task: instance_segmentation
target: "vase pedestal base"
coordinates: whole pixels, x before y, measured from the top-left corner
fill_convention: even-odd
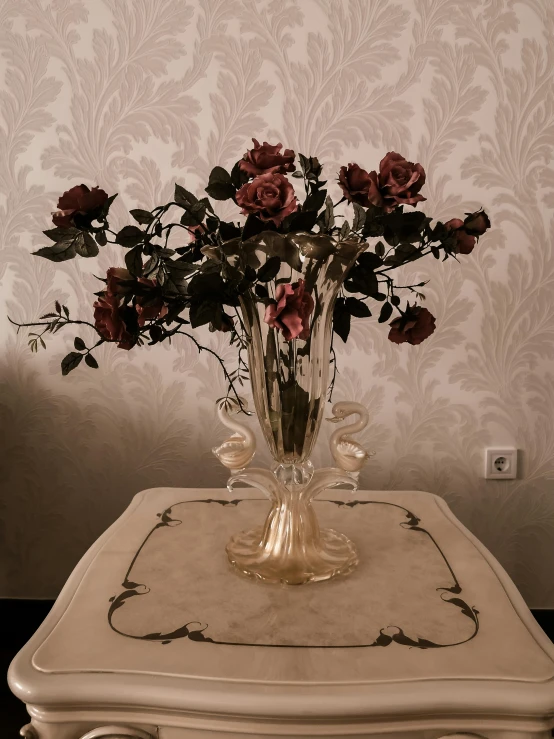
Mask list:
[[[327,580],[336,576],[349,574],[358,564],[358,555],[355,545],[346,536],[331,529],[320,530],[319,547],[306,547],[301,556],[297,554],[292,555],[286,550],[281,552],[269,551],[263,545],[264,528],[258,528],[235,535],[229,542],[226,548],[229,561],[238,572],[253,579],[274,583],[296,585]]]

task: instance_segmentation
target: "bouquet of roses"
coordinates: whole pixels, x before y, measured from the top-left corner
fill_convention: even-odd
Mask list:
[[[378,322],[389,322],[389,340],[399,343],[419,344],[435,330],[435,317],[420,304],[422,283],[398,286],[392,275],[397,268],[428,255],[445,259],[471,253],[477,240],[491,225],[483,210],[441,224],[414,208],[424,199],[425,170],[394,152],[387,153],[376,170],[369,172],[352,163],[341,167],[337,178],[343,196],[334,204],[328,193],[319,160],[276,145],[255,143],[229,171],[218,166],[211,171],[205,197],[199,198],[177,183],[172,201],[149,210],[137,209],[129,211],[135,222],[115,232],[109,226],[109,212],[116,195],[110,196],[101,188],[78,185],[63,193],[52,216],[54,227],[43,232],[53,243],[38,250],[37,255],[58,263],[78,256],[95,257],[108,242],[122,247],[125,266],[110,267],[91,307],[91,321],[73,319],[68,308],[56,302],[55,309],[35,322],[15,325],[42,328],[41,333],[31,333],[29,343],[33,351],[44,345],[44,336],[70,324],[90,326],[98,338],[89,346],[81,337],[75,337],[73,350],[61,361],[62,373],[66,375],[84,361],[91,368],[99,367],[93,353],[102,343],[111,342],[126,350],[170,340],[177,335],[186,335],[199,348],[216,356],[232,388],[240,372],[229,373],[220,357],[211,349],[202,345],[193,330],[207,324],[210,330],[225,332],[241,350],[249,342],[238,309],[245,292],[265,306],[264,320],[288,341],[308,339],[314,302],[303,281],[276,279],[284,260],[293,265],[301,238],[317,234],[322,244],[353,242],[364,249],[350,270],[334,305],[333,328],[343,341],[348,339],[351,317],[370,317],[369,300],[380,304]],[[280,251],[259,266],[247,258],[249,245],[263,237],[279,239]],[[245,221],[223,221],[217,214],[211,201],[233,200]],[[347,202],[350,220],[336,209]],[[289,176],[298,180],[301,188],[295,188]],[[409,293],[404,305],[399,295]]]

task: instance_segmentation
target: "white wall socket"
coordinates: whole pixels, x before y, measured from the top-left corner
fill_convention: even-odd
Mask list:
[[[518,450],[514,448],[487,448],[485,451],[485,473],[484,477],[487,479],[516,479],[517,475],[517,462]]]

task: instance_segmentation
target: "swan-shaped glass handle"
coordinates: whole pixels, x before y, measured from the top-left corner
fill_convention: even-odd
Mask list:
[[[212,453],[217,457],[220,462],[234,474],[242,470],[249,465],[253,458],[256,450],[256,442],[254,434],[249,427],[233,418],[231,414],[236,414],[239,409],[239,404],[228,398],[223,398],[217,402],[217,411],[219,419],[224,426],[234,432],[229,438],[220,445],[212,449]],[[244,408],[248,407],[246,401],[241,398],[240,402]]]
[[[353,439],[351,435],[363,431],[369,422],[369,414],[364,406],[354,401],[342,401],[334,404],[332,410],[333,417],[326,419],[333,423],[339,423],[351,415],[359,415],[358,420],[339,429],[333,433],[330,439],[330,449],[335,462],[339,468],[357,476],[370,455],[360,444]]]

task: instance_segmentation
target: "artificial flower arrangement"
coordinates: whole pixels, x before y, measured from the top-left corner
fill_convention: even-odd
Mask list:
[[[52,214],[54,228],[43,232],[53,243],[34,253],[53,262],[95,257],[108,242],[123,248],[125,266],[111,266],[91,308],[92,321],[73,320],[67,307],[56,303],[55,309],[35,322],[15,325],[43,328],[29,337],[32,351],[45,346],[43,337],[69,325],[86,325],[95,330],[98,339],[90,346],[80,337],[75,337],[73,350],[60,363],[65,376],[83,361],[91,368],[99,367],[93,351],[108,341],[127,351],[146,343],[150,346],[185,334],[198,348],[216,356],[235,395],[234,383],[243,379],[249,369],[241,354],[250,339],[238,310],[245,295],[263,305],[263,320],[287,342],[308,339],[314,314],[314,296],[305,279],[292,279],[299,259],[326,257],[330,243],[355,245],[359,253],[344,279],[333,305],[332,329],[345,343],[349,334],[351,317],[370,317],[369,301],[380,304],[378,322],[390,322],[388,337],[394,343],[419,344],[435,330],[435,319],[429,310],[419,305],[423,283],[398,286],[392,277],[395,269],[430,254],[437,259],[469,254],[491,223],[483,210],[441,224],[414,208],[426,199],[421,192],[426,178],[424,169],[395,152],[386,153],[377,170],[368,172],[353,162],[340,168],[337,179],[343,196],[334,204],[327,192],[319,160],[253,139],[253,146],[229,171],[218,166],[211,171],[205,197],[199,198],[177,183],[172,201],[149,210],[137,209],[129,211],[135,222],[115,232],[109,226],[109,210],[115,198],[98,187],[74,186],[59,198],[57,211]],[[239,368],[230,373],[217,353],[201,344],[192,331],[202,325],[228,334],[231,342],[239,347]],[[233,200],[245,221],[221,221],[210,200]],[[352,206],[351,220],[335,211],[343,202]],[[262,263],[254,254],[253,246],[266,245],[266,260]],[[308,251],[302,254],[302,238],[312,237]],[[407,291],[411,299],[402,304],[401,291]],[[289,177],[299,180],[301,188],[295,188]],[[288,266],[291,277],[283,277],[283,268]]]
[[[53,242],[35,253],[54,262],[97,255],[108,242],[123,247],[125,266],[111,266],[93,303],[93,321],[73,320],[67,307],[59,304],[36,322],[16,325],[43,328],[30,336],[31,350],[44,345],[44,336],[71,324],[88,325],[98,337],[90,346],[79,336],[61,364],[64,376],[84,361],[91,368],[99,367],[93,351],[108,341],[127,351],[146,343],[153,345],[182,335],[218,359],[229,385],[227,397],[218,401],[218,417],[234,434],[212,451],[231,472],[227,485],[231,493],[235,484],[252,486],[272,500],[264,525],[235,534],[227,545],[228,560],[239,572],[263,581],[299,584],[350,573],[359,560],[354,542],[334,529],[320,529],[311,500],[325,489],[340,485],[355,489],[360,471],[369,455],[351,435],[364,429],[370,416],[360,403],[344,401],[334,404],[332,423],[356,414],[359,420],[332,433],[329,446],[336,465],[315,470],[310,460],[336,370],[332,336],[347,341],[352,317],[371,317],[370,300],[379,306],[378,322],[388,323],[391,342],[418,345],[435,331],[435,317],[420,304],[424,282],[398,286],[393,271],[430,253],[437,259],[469,254],[491,223],[483,210],[441,224],[415,208],[424,199],[425,170],[395,152],[386,153],[377,170],[369,172],[352,163],[341,167],[337,178],[343,196],[334,204],[328,193],[319,160],[286,149],[254,140],[254,145],[229,171],[219,166],[211,171],[205,197],[199,198],[177,183],[172,201],[149,210],[131,210],[135,223],[115,232],[109,227],[109,211],[114,198],[100,188],[77,185],[62,195],[53,216],[54,228],[43,232]],[[247,407],[237,388],[250,377],[255,410],[275,464],[270,469],[250,467],[257,443],[251,429],[228,416]],[[203,325],[226,334],[238,348],[238,366],[231,373],[215,350],[202,344],[194,330]],[[232,200],[246,221],[222,221],[210,200]],[[348,202],[348,217],[336,209]],[[334,364],[333,378],[329,385],[330,365]],[[301,184],[296,189],[289,176]]]

